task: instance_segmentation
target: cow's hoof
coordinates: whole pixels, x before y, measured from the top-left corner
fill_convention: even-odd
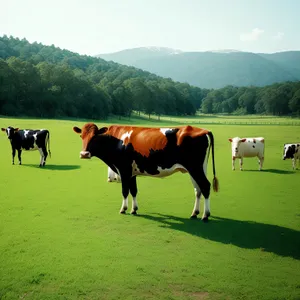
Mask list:
[[[191,216],[190,219],[197,219],[197,215],[195,214]]]
[[[131,211],[132,216],[133,215],[137,215],[137,214],[136,210],[132,210],[134,211]]]
[[[202,216],[202,221],[204,222],[208,222],[209,218],[208,220],[208,216],[204,216],[203,218]]]
[[[194,213],[195,215],[199,215],[200,211],[198,210],[197,209]]]

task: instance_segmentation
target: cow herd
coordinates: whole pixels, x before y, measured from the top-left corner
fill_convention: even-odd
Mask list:
[[[82,150],[80,154],[80,159],[89,159],[93,157],[99,157],[108,167],[108,182],[120,182],[122,186],[122,205],[119,213],[125,214],[128,207],[128,197],[130,192],[132,199],[132,205],[131,214],[136,214],[138,209],[137,198],[137,190],[136,176],[166,177],[176,172],[189,173],[195,192],[195,202],[191,218],[196,218],[200,211],[200,196],[204,196],[204,208],[202,220],[207,220],[210,215],[210,200],[209,200],[211,184],[206,176],[208,159],[211,151],[212,157],[213,179],[212,184],[214,191],[218,191],[219,185],[215,169],[214,146],[214,137],[212,132],[208,130],[190,126],[184,126],[173,128],[150,128],[125,125],[115,125],[99,128],[93,123],[87,123],[81,128],[73,126],[73,131],[81,136],[82,142]],[[11,144],[13,165],[16,152],[18,152],[19,165],[21,162],[21,151],[40,150],[40,167],[45,167],[47,155],[51,155],[50,148],[50,133],[47,129],[35,130],[28,129],[24,130],[10,127],[0,129],[6,133]],[[240,170],[243,170],[243,158],[258,157],[259,170],[263,169],[265,146],[265,141],[264,137],[244,138],[235,137],[229,139],[232,150],[232,169],[235,170],[235,160],[240,158]],[[284,144],[283,159],[291,159],[293,170],[300,158],[300,143]]]

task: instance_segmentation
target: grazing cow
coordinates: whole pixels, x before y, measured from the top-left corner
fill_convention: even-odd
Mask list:
[[[235,160],[236,158],[240,158],[240,170],[243,170],[243,158],[246,157],[246,158],[251,157],[258,157],[259,161],[258,160],[259,166],[259,170],[261,170],[263,166],[264,158],[264,151],[265,147],[264,142],[264,138],[262,137],[250,138],[243,138],[235,137],[233,138],[229,138],[230,143],[231,141],[232,151],[232,169],[235,170]]]
[[[295,169],[297,164],[297,160],[298,160],[298,164],[299,166],[300,156],[300,143],[296,143],[294,144],[284,144],[283,156],[283,160],[288,159],[292,159],[292,168]]]
[[[29,151],[35,150],[39,150],[41,158],[39,167],[45,166],[47,155],[48,157],[47,146],[48,143],[48,148],[49,154],[51,157],[50,146],[50,135],[49,131],[44,129],[38,130],[33,130],[29,129],[25,130],[19,130],[19,128],[8,127],[6,128],[1,128],[2,131],[5,131],[11,144],[12,150],[12,164],[14,164],[14,160],[17,149],[19,162],[21,166],[21,156],[22,150]]]
[[[107,164],[112,170],[120,176],[122,187],[123,200],[120,213],[126,213],[128,206],[128,196],[130,191],[133,198],[131,214],[136,214],[138,207],[136,198],[137,192],[136,176],[140,175],[158,177],[163,177],[168,176],[178,171],[189,174],[195,189],[195,203],[191,218],[196,218],[200,210],[200,197],[202,193],[205,199],[202,219],[207,220],[210,215],[209,198],[211,185],[206,176],[207,164],[210,147],[212,151],[213,179],[213,189],[218,192],[218,180],[215,175],[214,148],[214,140],[212,132],[204,129],[188,126],[173,128],[150,128],[127,126],[119,126],[115,125],[108,127],[98,128],[94,123],[86,123],[81,130],[79,127],[72,127],[76,133],[81,134],[83,145],[80,154],[80,158],[85,159],[89,159],[94,156],[97,157]]]
[[[121,182],[120,176],[116,173],[109,167],[108,168],[108,182]]]

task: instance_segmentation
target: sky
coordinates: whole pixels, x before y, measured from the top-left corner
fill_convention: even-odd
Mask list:
[[[52,45],[81,54],[92,55],[115,52],[130,48],[155,46],[164,47],[186,51],[204,51],[230,49],[244,51],[269,53],[292,50],[300,50],[300,0],[132,0],[47,0],[0,0],[0,36],[6,35],[21,38],[25,38],[30,42],[38,42],[48,45]]]

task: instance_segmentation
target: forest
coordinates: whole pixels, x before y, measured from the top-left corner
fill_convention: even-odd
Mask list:
[[[7,116],[23,116],[47,118],[73,118],[106,119],[111,115],[130,117],[133,111],[142,112],[148,115],[194,115],[198,111],[203,113],[248,114],[291,115],[300,116],[300,81],[294,82],[284,82],[262,87],[243,87],[227,86],[221,89],[205,89],[174,81],[169,78],[163,78],[145,71],[94,57],[75,53],[52,45],[48,46],[36,42],[30,43],[25,39],[4,36],[0,37],[0,115]]]

